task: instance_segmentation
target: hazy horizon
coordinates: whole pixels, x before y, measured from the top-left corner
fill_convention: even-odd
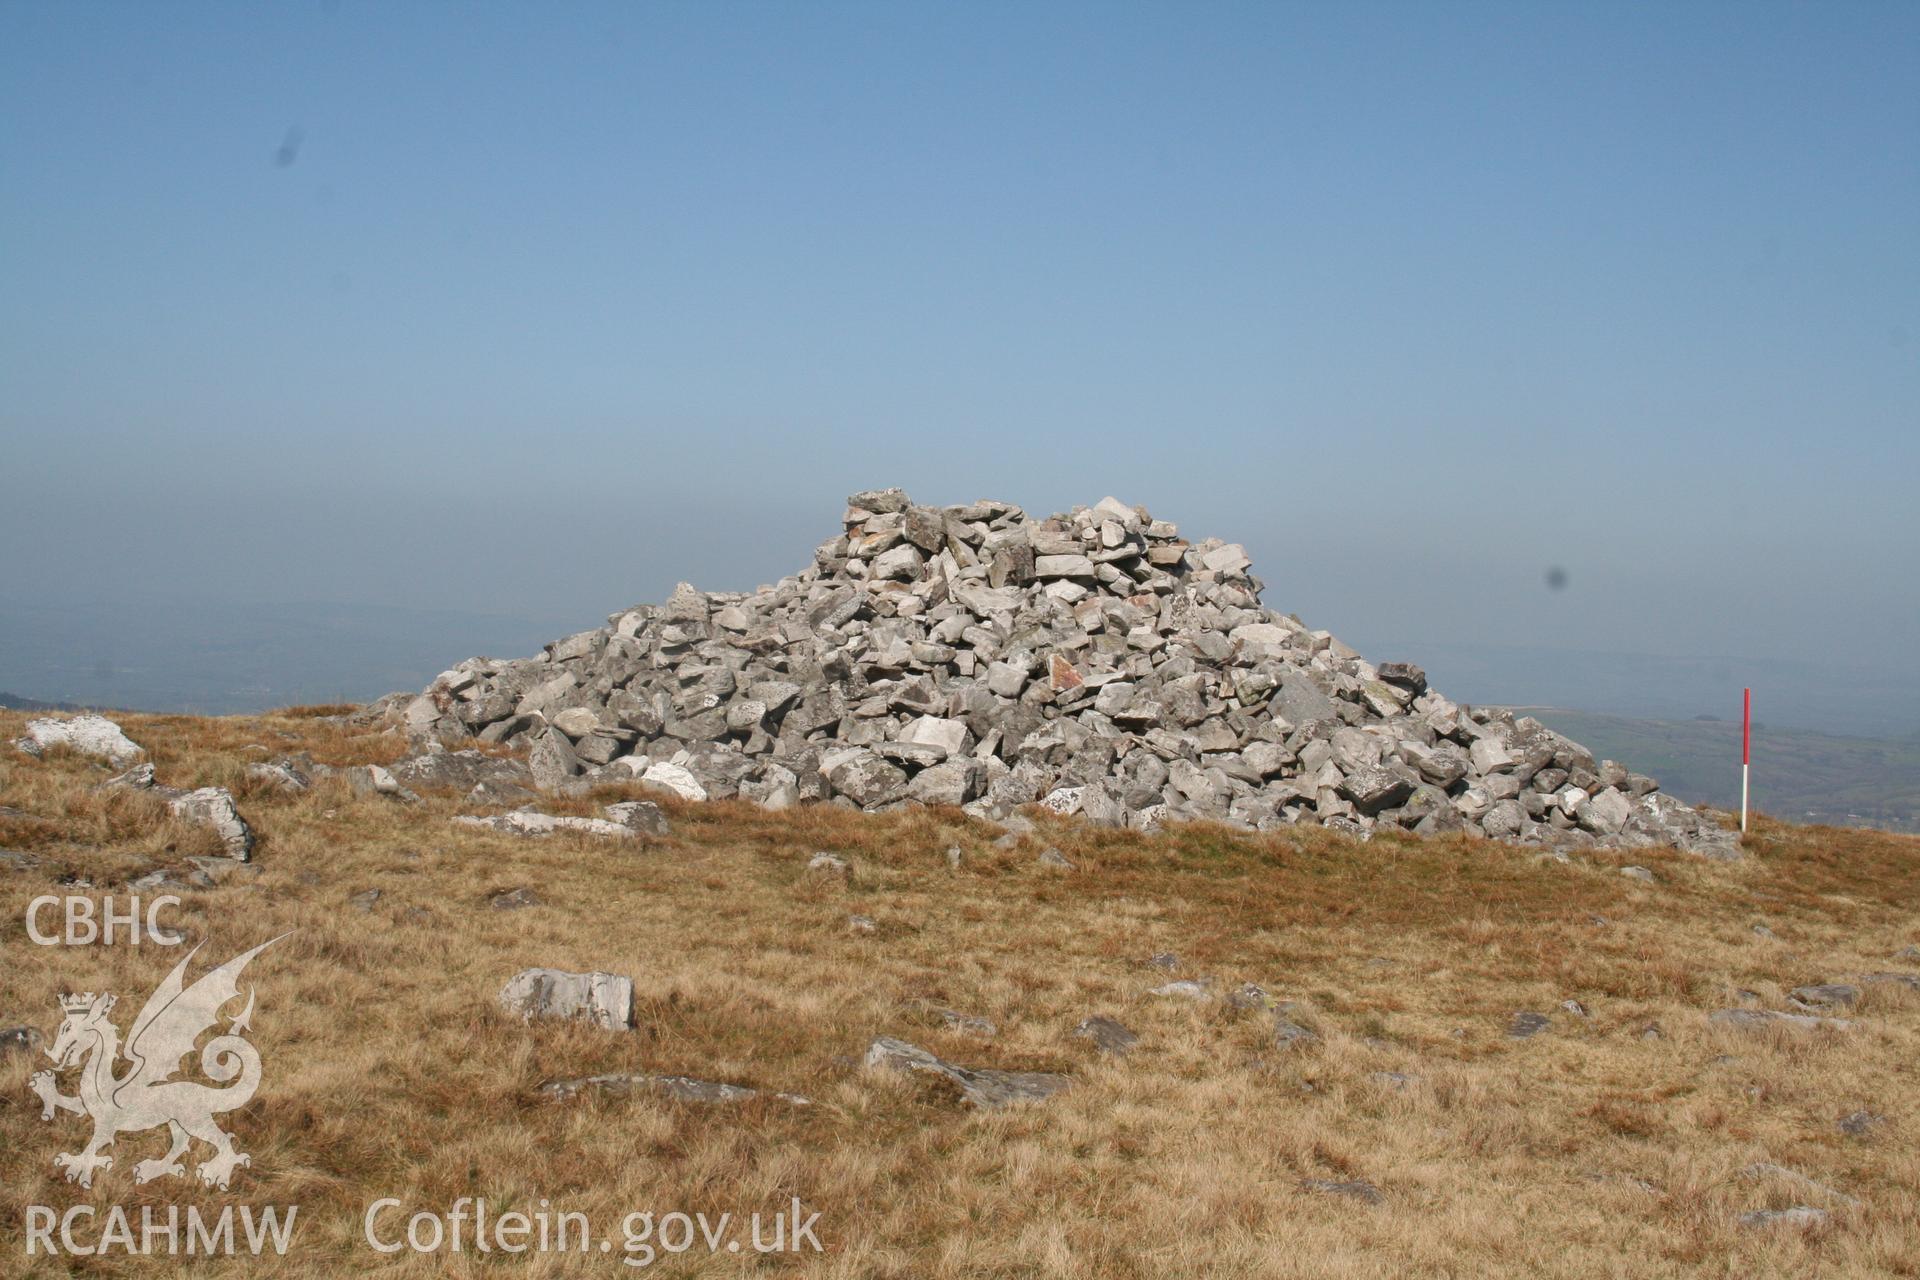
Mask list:
[[[1276,606],[1349,639],[1528,702],[1557,687],[1619,704],[1637,694],[1708,713],[1744,682],[1805,722],[1920,727],[1904,667],[1920,635],[1912,477],[1920,463],[1918,9],[1891,5],[1689,7],[1660,13],[1577,6],[644,7],[377,9],[346,3],[301,9],[0,6],[0,432],[5,436],[0,690],[55,699],[58,673],[147,666],[161,686],[291,687],[317,661],[351,686],[467,656],[465,617],[491,616],[477,640],[548,639],[687,581],[744,588],[801,567],[852,489],[898,483],[927,503],[1002,497],[1043,513],[1117,494],[1193,532],[1244,542]],[[305,621],[329,608],[419,610],[441,622]],[[1577,654],[1644,657],[1579,669]],[[141,601],[166,635],[141,636]]]

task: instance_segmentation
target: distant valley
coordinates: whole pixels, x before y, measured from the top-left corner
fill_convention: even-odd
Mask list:
[[[1752,808],[1794,822],[1871,827],[1907,833],[1920,832],[1920,738],[1893,740],[1848,737],[1762,724],[1753,731]],[[1737,810],[1740,797],[1740,725],[1734,720],[1664,721],[1551,708],[1516,708],[1590,748],[1597,756],[1614,759],[1661,780],[1664,789],[1689,802]]]

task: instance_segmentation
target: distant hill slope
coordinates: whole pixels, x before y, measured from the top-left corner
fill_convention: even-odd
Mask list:
[[[21,697],[0,690],[0,709],[35,711],[72,711],[81,709],[74,704],[62,702],[50,702]]]
[[[1888,741],[1763,726],[1755,726],[1753,745],[1753,808],[1791,821],[1871,827],[1911,833],[1920,832],[1920,740]],[[1519,709],[1604,756],[1660,779],[1664,788],[1685,801],[1732,809],[1738,807],[1740,782],[1740,725],[1735,721],[1669,721],[1633,718],[1553,708],[1528,707]]]
[[[398,688],[419,688],[443,668],[447,652],[517,654],[533,651],[554,635],[598,624],[600,617],[540,620],[398,607],[150,599],[80,604],[0,596],[0,689],[27,690],[46,699],[97,707],[141,707],[155,711],[230,714],[301,703],[364,701]]]

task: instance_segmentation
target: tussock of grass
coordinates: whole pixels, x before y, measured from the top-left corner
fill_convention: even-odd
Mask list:
[[[227,1197],[173,1180],[135,1189],[128,1170],[163,1139],[129,1134],[91,1194],[67,1186],[49,1162],[83,1136],[79,1119],[44,1125],[25,1081],[44,1061],[0,1060],[0,1272],[25,1267],[20,1223],[26,1204],[300,1203],[298,1251],[263,1274],[495,1274],[501,1259],[374,1257],[358,1239],[362,1207],[381,1194],[440,1211],[462,1195],[527,1210],[541,1197],[613,1224],[631,1209],[772,1211],[796,1196],[822,1214],[823,1257],[662,1260],[663,1275],[796,1271],[831,1276],[1899,1275],[1920,1272],[1919,1160],[1911,1141],[1920,996],[1895,985],[1867,987],[1851,1033],[1740,1033],[1705,1021],[1749,992],[1776,1009],[1795,985],[1920,965],[1893,955],[1920,938],[1920,840],[1760,822],[1745,863],[1721,866],[1662,850],[1555,863],[1498,843],[1384,837],[1362,846],[1319,831],[1257,836],[1195,826],[1151,838],[1058,822],[1016,849],[953,810],[864,816],[824,806],[771,815],[748,805],[667,803],[675,833],[666,841],[524,840],[454,826],[455,796],[403,807],[330,782],[289,798],[247,784],[246,763],[295,750],[331,764],[391,762],[402,744],[304,708],[257,718],[121,717],[172,785],[230,785],[263,838],[257,866],[186,900],[172,919],[218,960],[291,929],[255,966],[264,1086],[231,1126],[254,1160]],[[136,1004],[180,957],[166,948],[38,948],[24,938],[24,905],[68,873],[108,886],[213,847],[143,798],[90,791],[107,771],[70,755],[39,762],[0,749],[0,802],[32,816],[0,819],[0,845],[38,856],[37,869],[0,872],[1,1023],[55,1028],[59,991],[112,989]],[[1071,1072],[1076,1087],[1038,1106],[975,1115],[927,1082],[860,1070],[857,1058],[878,1034],[897,1034],[967,1065]],[[507,1019],[491,1003],[506,977],[528,965],[621,972],[635,979],[639,1030],[626,1035]],[[807,1109],[770,1099],[705,1107],[647,1095],[555,1105],[539,1098],[542,1080],[605,1072],[682,1074],[810,1095]],[[1268,1014],[1146,995],[1170,976],[1143,964],[1157,950],[1178,953],[1182,976],[1261,984],[1321,1039],[1309,1048],[1275,1049]],[[1743,1210],[1820,1202],[1804,1189],[1740,1176],[1757,1160],[1793,1168],[1862,1200],[1813,1233],[1742,1231]],[[1104,1059],[1071,1029],[1093,1013],[1117,1017],[1142,1035],[1127,1059]],[[99,1274],[241,1275],[244,1265],[113,1261]],[[1307,1180],[1370,1181],[1386,1195],[1379,1207],[1308,1189]],[[612,1274],[606,1258],[505,1263],[533,1274]],[[946,1028],[929,1004],[993,1019],[992,1040]],[[850,883],[806,873],[807,857],[826,848],[853,860]],[[1551,1031],[1521,1042],[1504,1033],[1521,1008],[1552,1014]],[[1866,1137],[1842,1136],[1836,1121],[1862,1108],[1889,1118]],[[549,807],[582,815],[639,791],[609,790]],[[501,912],[489,897],[521,885],[543,904]],[[1037,867],[1043,845],[1058,845],[1079,870]],[[1654,869],[1652,887],[1617,874],[1629,861]],[[364,913],[347,899],[375,887],[382,896]],[[877,921],[871,936],[847,929],[852,912]],[[0,715],[9,741],[26,716]]]

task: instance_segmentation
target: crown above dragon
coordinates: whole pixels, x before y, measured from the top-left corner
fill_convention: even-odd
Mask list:
[[[62,1009],[68,1012],[84,1012],[92,1006],[96,994],[92,992],[64,994],[58,998]]]

